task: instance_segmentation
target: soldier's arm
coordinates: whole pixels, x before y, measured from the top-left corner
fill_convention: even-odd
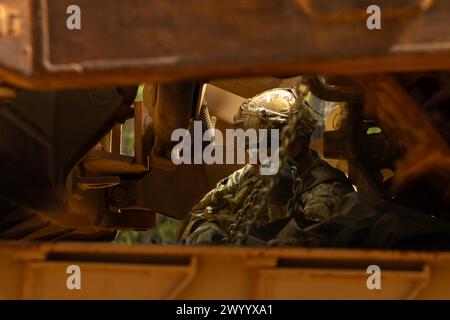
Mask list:
[[[245,177],[248,171],[248,167],[246,166],[235,172],[228,177],[222,180],[217,184],[216,188],[212,190],[207,194],[192,208],[184,222],[180,232],[179,241],[188,244],[211,243],[216,243],[220,241],[219,237],[223,237],[224,233],[220,228],[216,218],[217,213],[228,205],[227,196],[233,195],[239,187],[240,183]]]
[[[318,185],[310,190],[305,192],[304,193],[301,198],[303,205],[304,216],[309,220],[321,221],[325,221],[330,219],[337,204],[344,195],[354,190],[350,183],[346,183],[341,181],[329,181]]]

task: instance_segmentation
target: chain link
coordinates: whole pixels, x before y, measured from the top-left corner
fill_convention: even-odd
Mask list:
[[[272,176],[262,176],[259,187],[255,186],[241,208],[237,211],[235,222],[230,225],[227,230],[227,235],[224,240],[225,243],[233,243],[237,245],[241,245],[245,244],[252,229],[258,221],[268,203],[268,200],[274,186],[278,180],[279,174]],[[304,97],[306,88],[302,81],[296,87],[296,99],[287,123],[282,129],[280,137],[281,145],[278,152],[279,158],[279,168],[283,168],[288,162],[290,147],[297,137],[298,124],[304,114]],[[293,185],[293,194],[287,204],[287,216],[290,216],[299,209],[299,198],[301,194],[301,179],[297,177],[297,167],[291,166],[292,173],[295,178]],[[268,127],[269,130],[273,127]]]

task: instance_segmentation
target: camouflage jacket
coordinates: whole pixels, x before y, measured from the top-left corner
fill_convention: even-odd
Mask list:
[[[213,243],[220,243],[228,228],[235,220],[237,211],[241,208],[254,192],[258,192],[262,185],[262,180],[259,174],[259,168],[254,165],[246,165],[218,183],[216,187],[204,196],[202,200],[193,207],[186,220],[180,234],[180,240],[188,244]],[[311,224],[328,220],[331,216],[334,208],[343,195],[353,191],[351,184],[342,172],[332,167],[318,156],[315,151],[311,151],[305,171],[299,170],[302,183],[302,190],[299,198],[301,211],[297,213],[305,224]],[[288,220],[287,203],[292,196],[292,187],[293,179],[286,168],[280,168],[278,183],[274,188],[261,219],[257,221],[254,229],[265,232],[256,232],[257,237],[269,241]],[[290,164],[297,165],[291,160]]]

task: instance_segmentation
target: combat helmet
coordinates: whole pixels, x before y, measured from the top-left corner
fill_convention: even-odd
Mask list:
[[[299,137],[303,137],[309,139],[316,127],[317,121],[314,110],[304,101],[300,103],[296,103],[298,99],[295,88],[274,88],[258,94],[252,98],[245,101],[240,107],[234,118],[234,125],[235,129],[241,129],[246,130],[250,128],[257,129],[271,129],[273,128],[280,129],[287,124],[289,117],[300,111],[303,113],[300,119],[297,123],[297,129]]]

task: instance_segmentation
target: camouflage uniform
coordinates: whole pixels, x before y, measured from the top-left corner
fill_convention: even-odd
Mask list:
[[[296,217],[288,216],[286,204],[292,195],[292,179],[286,174],[275,187],[264,213],[256,224],[253,234],[256,238],[266,241],[272,240],[291,218],[295,218],[302,227],[306,227],[317,222],[326,221],[331,218],[334,209],[342,196],[354,190],[343,173],[332,167],[320,158],[315,152],[311,150],[308,170],[301,175],[302,183],[302,192],[300,198],[302,210],[296,213]],[[262,182],[257,165],[246,165],[218,183],[216,188],[209,192],[191,211],[188,216],[186,226],[182,232],[181,239],[188,244],[221,243],[230,224],[234,222],[236,212],[251,198],[251,194],[260,190]]]

